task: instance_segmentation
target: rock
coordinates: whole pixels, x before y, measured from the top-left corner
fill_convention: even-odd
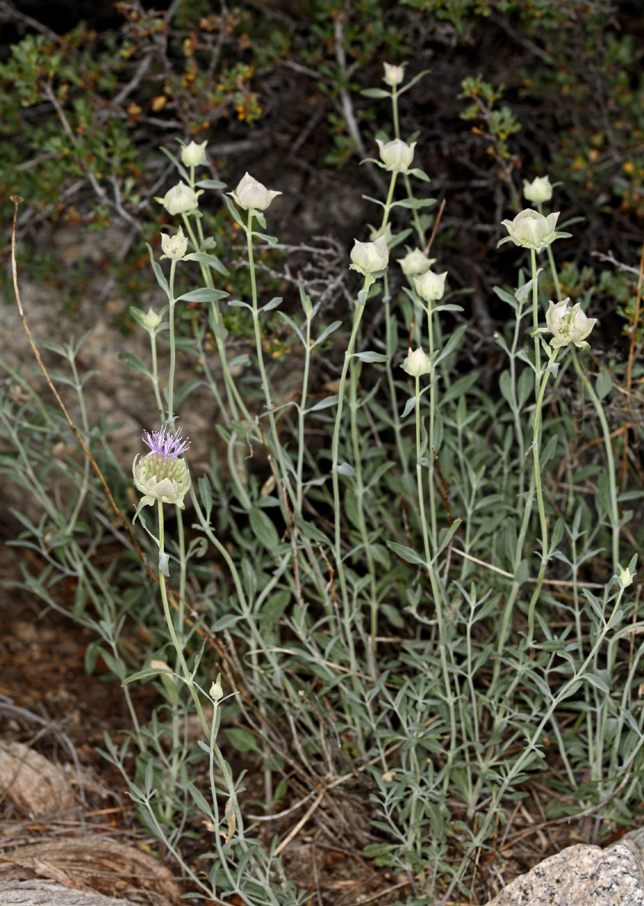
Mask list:
[[[98,893],[73,890],[49,881],[30,880],[32,881],[0,882],[0,902],[5,906],[125,906],[133,901],[104,896]]]
[[[19,809],[31,817],[47,817],[67,812],[75,806],[75,796],[70,782],[62,767],[53,763],[34,750],[23,744],[7,740],[0,740],[0,795],[9,797]]]
[[[597,846],[579,844],[571,846],[539,863],[529,872],[515,879],[491,901],[486,906],[592,906],[644,906],[644,833],[640,830],[627,835],[618,843],[604,850]]]

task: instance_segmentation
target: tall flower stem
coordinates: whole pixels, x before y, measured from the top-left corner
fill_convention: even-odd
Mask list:
[[[202,708],[200,699],[186,661],[182,645],[178,639],[168,600],[164,571],[159,568],[159,580],[165,619],[177,655],[177,659],[186,684],[192,696],[196,709],[199,721],[204,733],[208,738],[210,730]],[[162,559],[164,552],[164,520],[163,503],[158,500],[158,537],[159,555]]]
[[[352,331],[345,355],[338,391],[338,405],[332,440],[332,480],[334,511],[334,552],[337,572],[339,577],[344,610],[343,619],[352,670],[357,670],[357,664],[351,624],[351,611],[342,554],[341,535],[341,506],[339,486],[339,441],[342,419],[345,387],[349,366],[354,350],[360,323],[369,290],[373,282],[373,275],[366,275],[362,291],[359,293],[354,314]]]
[[[447,789],[450,781],[450,769],[453,758],[456,752],[457,739],[456,722],[456,711],[452,694],[452,686],[447,662],[446,649],[447,640],[445,623],[442,604],[442,591],[436,575],[429,543],[429,536],[425,512],[422,467],[423,462],[421,432],[420,393],[420,378],[416,375],[415,383],[416,449],[416,471],[420,518],[426,564],[434,601],[438,631],[438,646],[445,687],[445,694],[450,716],[450,743],[447,768],[445,775],[444,788]],[[435,375],[432,368],[432,382]]]
[[[536,585],[528,608],[528,649],[532,647],[534,632],[534,612],[541,590],[549,557],[548,530],[543,498],[543,491],[541,481],[540,460],[541,420],[543,401],[550,371],[556,360],[558,349],[554,349],[542,376],[534,416],[532,449],[533,453],[534,483],[536,492],[542,539],[542,552],[541,563]]]
[[[358,528],[364,549],[368,574],[370,578],[369,586],[370,592],[370,612],[371,616],[370,625],[371,651],[375,655],[377,644],[378,603],[375,570],[368,535],[364,511],[364,503],[365,491],[363,479],[362,458],[358,432],[358,385],[360,369],[360,365],[353,357],[350,361],[350,375],[349,398],[351,433],[353,452],[355,479],[356,509],[358,522]]]
[[[610,510],[609,516],[612,530],[612,550],[613,568],[617,573],[619,566],[619,544],[620,524],[615,463],[610,430],[602,404],[588,376],[582,368],[575,347],[571,349],[574,368],[588,393],[594,405],[601,424],[606,458],[609,484]]]
[[[270,426],[273,451],[277,459],[284,488],[288,491],[293,503],[293,490],[287,472],[282,447],[279,440],[270,385],[265,366],[262,347],[261,332],[259,320],[258,299],[254,261],[252,224],[253,210],[249,209],[246,229],[247,239],[247,249],[251,282],[252,312],[255,340],[257,358]]]

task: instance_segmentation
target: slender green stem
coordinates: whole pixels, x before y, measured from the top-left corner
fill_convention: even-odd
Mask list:
[[[159,568],[159,578],[164,614],[168,628],[177,656],[185,682],[193,698],[200,723],[205,736],[209,736],[209,729],[194,682],[185,659],[183,648],[178,639],[168,600],[164,571]],[[158,541],[160,558],[164,553],[164,520],[163,503],[158,500],[158,520],[159,532]]]
[[[291,482],[289,481],[282,448],[279,438],[276,423],[269,379],[265,367],[262,347],[261,330],[259,320],[258,299],[254,261],[252,224],[253,210],[249,209],[246,229],[247,241],[247,249],[251,282],[252,312],[257,359],[269,418],[272,452],[276,457],[283,485],[288,492],[293,504],[295,503]],[[284,513],[285,518],[288,518],[288,514]]]
[[[169,286],[169,333],[170,355],[170,366],[167,393],[167,402],[168,410],[167,423],[172,425],[174,416],[174,387],[176,360],[175,325],[174,310],[175,306],[174,289],[175,274],[177,261],[173,259],[171,263]]]
[[[545,369],[542,377],[534,415],[533,430],[533,442],[532,447],[533,455],[534,480],[536,492],[542,539],[542,552],[541,563],[536,585],[530,603],[528,611],[528,648],[532,648],[534,632],[534,612],[541,590],[549,557],[548,529],[543,498],[543,491],[541,482],[540,459],[541,421],[543,401],[551,367],[555,362],[559,349],[553,349],[549,362]]]
[[[610,512],[609,516],[612,529],[612,550],[613,568],[616,573],[619,567],[619,544],[620,524],[615,463],[610,430],[602,404],[588,376],[582,368],[575,348],[571,347],[573,365],[578,375],[589,395],[597,412],[603,434],[608,476],[610,501]]]
[[[364,549],[369,578],[371,623],[370,628],[371,646],[372,654],[375,654],[377,646],[378,602],[375,569],[369,541],[364,511],[364,500],[365,492],[363,480],[362,459],[361,450],[358,433],[358,385],[360,366],[358,362],[352,357],[350,367],[349,399],[351,434],[354,461],[356,505],[359,532]]]
[[[351,612],[346,578],[342,556],[341,535],[341,505],[339,487],[339,441],[343,410],[345,388],[348,369],[353,353],[361,319],[368,294],[369,289],[373,282],[372,275],[366,275],[363,288],[358,297],[354,314],[352,331],[345,355],[338,391],[338,404],[332,440],[332,479],[334,510],[334,551],[337,572],[340,582],[344,611],[344,619],[346,639],[350,654],[351,664],[351,669],[356,670],[357,666],[351,624]]]

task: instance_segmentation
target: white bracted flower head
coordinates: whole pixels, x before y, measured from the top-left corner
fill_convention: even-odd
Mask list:
[[[181,260],[186,254],[188,243],[188,237],[184,236],[182,228],[180,226],[177,233],[173,236],[163,233],[161,235],[161,241],[163,254],[161,258],[168,258],[172,260]]]
[[[169,190],[162,199],[154,199],[163,204],[169,215],[185,214],[198,208],[198,197],[202,192],[196,192],[182,182],[180,182]]]
[[[392,172],[407,173],[414,157],[415,141],[410,145],[399,139],[395,139],[385,144],[379,138],[376,141],[379,147],[380,157],[382,162],[385,166],[386,170]]]
[[[206,141],[200,144],[191,141],[187,146],[182,147],[181,152],[181,157],[182,163],[186,166],[194,167],[201,165],[206,165],[208,162],[205,153]]]
[[[188,467],[184,459],[179,456],[189,448],[189,441],[181,438],[181,428],[173,436],[167,425],[158,432],[146,433],[143,440],[149,447],[151,452],[141,459],[135,457],[133,464],[133,478],[137,489],[143,493],[142,504],[153,505],[155,501],[172,504],[184,508],[183,500],[190,487],[191,482]]]
[[[447,272],[439,275],[428,269],[422,276],[413,278],[413,282],[417,293],[423,300],[429,303],[439,301],[444,295]]]
[[[541,177],[537,177],[530,183],[525,179],[523,193],[525,198],[529,201],[535,203],[543,203],[551,200],[553,192],[548,176]]]
[[[391,87],[394,87],[402,83],[404,76],[404,67],[387,63],[383,63],[385,74],[382,80]]]
[[[524,209],[511,221],[506,219],[502,223],[508,231],[509,235],[504,241],[510,239],[518,246],[534,250],[538,252],[552,243],[557,236],[556,229],[556,223],[559,216],[559,212],[549,214],[547,217],[532,209]]]
[[[432,365],[430,358],[426,354],[421,347],[409,352],[401,367],[411,376],[416,377],[430,373]]]
[[[558,303],[550,301],[546,317],[547,329],[554,335],[549,344],[554,348],[561,348],[573,343],[579,348],[583,349],[588,348],[589,344],[585,342],[597,322],[597,319],[588,318],[581,309],[580,304],[576,303],[571,309],[567,304],[571,301],[567,298]]]
[[[398,261],[405,275],[414,277],[419,276],[427,272],[436,259],[428,259],[422,250],[415,248]]]
[[[364,276],[372,275],[383,270],[387,267],[389,258],[389,252],[385,238],[381,236],[373,242],[361,243],[356,238],[355,243],[350,255],[352,262],[351,268],[356,270]]]
[[[268,208],[274,198],[283,193],[279,191],[269,190],[262,184],[249,175],[247,172],[238,184],[236,191],[229,193],[239,207],[254,212],[259,211],[263,211]]]
[[[624,588],[629,587],[633,583],[636,573],[631,573],[630,569],[629,567],[623,568],[618,564],[618,578],[623,589]]]

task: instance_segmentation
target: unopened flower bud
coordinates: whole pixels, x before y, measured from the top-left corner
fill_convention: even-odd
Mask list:
[[[383,80],[387,84],[394,87],[402,83],[404,76],[404,70],[403,66],[393,65],[394,64],[383,63],[385,73]]]
[[[444,295],[447,272],[440,274],[436,274],[428,269],[422,276],[414,278],[413,281],[416,291],[423,300],[429,303],[439,301]]]
[[[200,144],[191,141],[187,146],[182,147],[181,152],[181,157],[182,163],[186,166],[194,167],[208,163],[205,153],[206,141]]]
[[[252,211],[263,211],[270,205],[273,199],[282,193],[278,191],[269,190],[262,184],[246,173],[239,183],[235,192],[228,193],[241,208]]]
[[[401,258],[398,262],[402,269],[404,274],[408,276],[418,276],[423,274],[428,271],[431,265],[437,259],[428,259],[424,252],[417,248],[407,253],[402,259]]]
[[[557,236],[556,229],[556,223],[559,216],[559,212],[549,214],[547,217],[531,209],[524,209],[511,221],[506,219],[502,223],[508,231],[509,235],[504,241],[510,239],[518,246],[533,249],[538,252],[552,243]]]
[[[430,373],[432,365],[431,360],[420,347],[412,352],[410,351],[403,363],[401,367],[409,374],[414,377],[418,377]]]
[[[548,175],[541,177],[536,177],[530,184],[525,179],[523,193],[526,199],[534,203],[542,203],[551,200],[553,191]]]
[[[224,694],[221,683],[221,678],[222,677],[218,676],[216,682],[212,683],[209,692],[210,697],[216,702],[220,701]]]
[[[143,325],[147,330],[154,330],[162,321],[162,316],[158,314],[150,307],[147,313],[142,315],[141,318]]]
[[[163,204],[167,212],[172,215],[185,214],[198,208],[198,193],[182,182],[180,182],[168,191],[162,199],[155,199]]]
[[[188,237],[184,237],[181,226],[176,235],[172,236],[164,233],[161,234],[161,241],[163,253],[162,258],[168,258],[172,260],[181,260],[186,254],[188,243]]]
[[[361,243],[357,239],[351,252],[351,257],[352,263],[351,268],[366,276],[376,273],[383,270],[387,267],[389,255],[385,237],[381,237],[373,242]]]
[[[388,247],[392,239],[391,225],[388,222],[385,226],[384,231],[382,228],[372,231],[369,236],[370,241],[374,242],[381,237],[383,237]]]
[[[180,428],[174,436],[166,426],[159,431],[151,434],[146,432],[143,440],[150,448],[151,452],[141,459],[135,457],[133,464],[133,474],[135,486],[144,494],[142,501],[145,505],[152,505],[156,500],[184,508],[183,498],[188,491],[191,483],[188,467],[184,459],[178,457],[189,448],[189,441],[182,439]]]
[[[416,142],[412,142],[411,146],[399,139],[395,139],[385,144],[381,140],[377,139],[377,143],[379,147],[380,157],[387,170],[393,172],[407,173],[410,165],[413,159]]]

